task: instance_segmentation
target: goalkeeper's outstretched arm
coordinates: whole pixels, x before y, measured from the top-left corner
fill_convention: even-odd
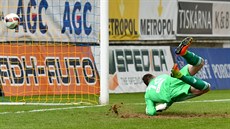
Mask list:
[[[151,100],[146,98],[145,100],[146,104],[146,114],[151,116],[156,115],[156,111],[155,104],[154,104],[152,100],[151,102]]]

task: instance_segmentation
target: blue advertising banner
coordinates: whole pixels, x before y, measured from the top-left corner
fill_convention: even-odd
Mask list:
[[[211,85],[211,89],[230,89],[230,58],[229,54],[230,52],[230,48],[191,48],[189,49],[192,53],[193,52],[200,56],[205,60],[205,64],[204,66],[195,76],[204,80],[210,83]],[[188,63],[181,57],[176,55],[172,51],[175,60],[176,64],[177,62],[180,68],[181,68]],[[171,50],[174,51],[175,48],[171,48],[173,49]]]

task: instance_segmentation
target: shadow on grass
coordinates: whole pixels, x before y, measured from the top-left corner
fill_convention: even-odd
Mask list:
[[[149,116],[144,113],[145,112],[137,113],[133,111],[129,108],[124,106],[122,102],[121,104],[115,104],[111,106],[106,115],[110,115],[110,116],[122,118],[126,119],[129,118],[161,118],[168,119],[173,118],[171,119],[178,118],[230,118],[230,114],[227,112],[216,114],[218,113],[209,113],[203,112],[205,113],[182,112],[172,112],[166,111],[158,113],[156,116]]]

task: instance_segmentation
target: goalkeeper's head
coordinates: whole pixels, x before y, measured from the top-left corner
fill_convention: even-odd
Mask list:
[[[145,74],[142,78],[143,82],[147,85],[145,86],[148,86],[150,81],[155,78],[155,76],[151,74],[147,73],[149,74]]]

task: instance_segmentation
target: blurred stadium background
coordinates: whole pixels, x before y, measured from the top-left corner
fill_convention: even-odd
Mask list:
[[[144,91],[145,88],[141,80],[142,75],[148,72],[158,75],[164,73],[169,74],[173,63],[177,62],[181,66],[185,65],[184,60],[177,58],[174,54],[174,47],[178,45],[183,38],[190,36],[194,38],[192,45],[190,50],[205,58],[206,63],[204,67],[197,76],[211,83],[213,89],[230,89],[227,85],[230,81],[229,66],[229,58],[228,54],[229,48],[229,13],[228,9],[229,5],[229,1],[204,1],[174,0],[170,1],[164,0],[155,0],[151,1],[147,0],[128,1],[122,0],[120,1],[110,1],[110,7],[113,6],[109,11],[110,22],[109,26],[110,40],[110,75],[114,76],[117,80],[117,84],[112,85],[110,82],[110,92],[127,92]]]

